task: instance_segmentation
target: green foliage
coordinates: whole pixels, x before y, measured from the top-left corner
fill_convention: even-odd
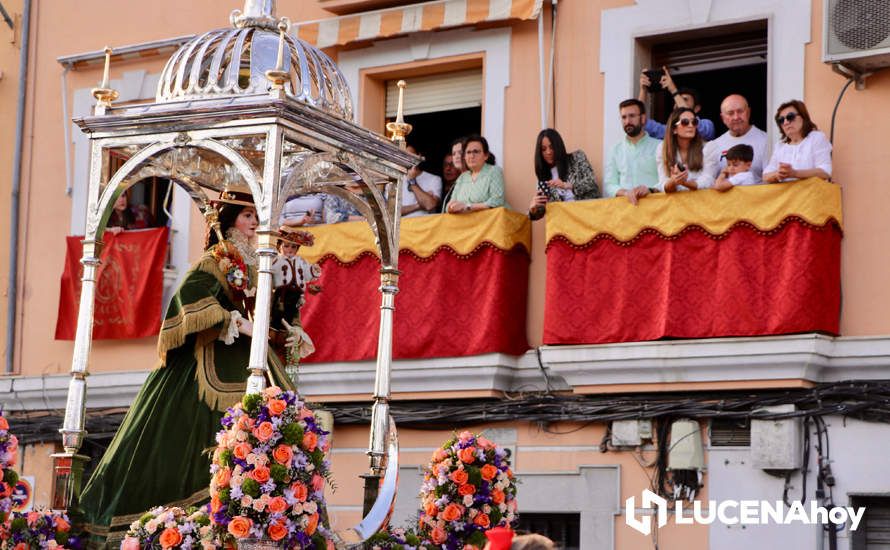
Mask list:
[[[217,494],[220,501],[225,504],[226,503],[230,500],[230,489],[220,489]]]
[[[481,471],[478,467],[470,465],[466,465],[465,468],[468,474],[468,483],[478,487],[482,481]]]
[[[68,541],[69,537],[68,533],[61,532],[57,532],[55,536],[55,540],[59,545],[64,546]]]
[[[144,526],[147,523],[152,519],[154,518],[154,515],[150,513],[144,513],[140,518],[140,524]]]
[[[259,407],[263,400],[263,396],[260,394],[246,394],[242,400],[242,404],[245,411],[250,414],[253,415],[257,413],[259,409]]]
[[[233,454],[231,450],[227,449],[220,452],[219,457],[220,462],[224,465],[232,469],[234,466]]]
[[[260,484],[256,480],[252,479],[245,479],[242,484],[242,492],[254,498],[258,498],[261,492]]]
[[[304,432],[303,428],[298,423],[294,422],[289,424],[284,425],[280,429],[284,443],[290,445],[295,445],[301,443],[303,438]]]
[[[13,532],[25,530],[28,527],[26,518],[22,517],[15,517],[10,523],[10,528]]]
[[[3,473],[3,481],[7,483],[10,487],[14,487],[19,480],[19,476],[17,472],[11,469],[6,469]]]
[[[322,450],[318,448],[310,453],[310,458],[312,462],[317,468],[321,468],[324,458],[324,454]]]
[[[490,521],[492,526],[496,526],[500,521],[503,516],[500,511],[496,506],[497,505],[492,505],[492,508],[489,514]]]
[[[288,474],[288,469],[280,464],[272,464],[270,467],[270,477],[275,481],[280,483],[284,481]]]
[[[467,543],[474,545],[480,548],[484,547],[487,541],[483,531],[476,531],[468,538]]]

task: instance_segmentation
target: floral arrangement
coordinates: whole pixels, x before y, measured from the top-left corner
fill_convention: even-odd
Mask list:
[[[4,417],[0,416],[0,522],[5,521],[8,517],[13,505],[12,497],[13,491],[18,481],[19,477],[16,471],[11,468],[17,463],[18,442],[16,436],[10,433],[8,421]]]
[[[212,529],[210,519],[206,510],[191,508],[187,510],[177,507],[156,507],[144,514],[131,524],[121,545],[121,550],[142,550],[175,549],[188,550],[195,549],[214,550],[220,547]]]
[[[211,467],[210,502],[211,521],[219,535],[226,540],[255,538],[276,540],[286,547],[318,550],[329,547],[330,532],[326,527],[326,513],[324,501],[324,486],[330,475],[328,461],[324,458],[328,433],[320,428],[312,412],[292,392],[270,387],[260,394],[247,394],[241,402],[228,409],[222,421],[224,428],[218,434]]]
[[[420,535],[447,550],[480,550],[486,543],[485,531],[496,526],[509,526],[516,518],[516,487],[506,451],[482,436],[463,431],[446,442],[443,447],[435,451],[426,470],[420,495],[422,508],[419,519]]]
[[[82,546],[80,539],[70,534],[71,527],[67,515],[49,510],[26,512],[14,512],[7,523],[3,525],[0,535],[3,550],[62,550],[66,549],[79,550]]]
[[[411,530],[403,528],[391,528],[391,529],[378,532],[369,539],[367,543],[371,550],[431,550],[436,547],[427,541],[423,540],[421,536]]]
[[[214,247],[212,254],[224,275],[229,286],[233,291],[244,296],[249,296],[254,292],[250,288],[249,272],[245,262],[234,246],[231,246],[226,243],[220,243],[220,246]]]

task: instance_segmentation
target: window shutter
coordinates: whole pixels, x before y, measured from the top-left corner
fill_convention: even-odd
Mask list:
[[[478,107],[482,106],[483,88],[482,68],[465,70],[410,78],[405,93],[404,115],[409,115]],[[386,81],[386,117],[393,118],[397,115],[398,95],[397,80]]]

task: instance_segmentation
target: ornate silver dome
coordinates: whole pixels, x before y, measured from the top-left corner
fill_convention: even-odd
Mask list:
[[[202,34],[183,45],[169,59],[161,75],[156,97],[158,103],[260,94],[268,92],[271,85],[264,72],[276,68],[279,35],[276,31],[275,0],[246,0],[244,12],[236,10],[232,15],[233,28],[215,30]],[[322,109],[336,116],[351,120],[353,115],[352,100],[348,84],[337,66],[324,52],[305,42],[286,34],[282,69],[290,75],[285,87],[286,95],[290,98]]]

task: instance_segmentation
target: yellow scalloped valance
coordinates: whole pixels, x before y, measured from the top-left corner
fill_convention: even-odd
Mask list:
[[[528,216],[502,208],[497,208],[473,213],[456,215],[448,214],[406,218],[401,221],[400,238],[400,250],[407,250],[422,258],[429,257],[442,247],[448,247],[462,255],[470,254],[481,244],[488,243],[502,250],[510,250],[519,244],[530,252],[531,242],[531,228]],[[342,262],[349,263],[365,252],[378,255],[372,231],[366,222],[360,221],[318,226],[307,228],[315,237],[315,244],[311,247],[301,247],[300,255],[310,262],[316,262],[325,256],[332,255]]]
[[[787,218],[796,216],[813,225],[821,226],[833,219],[842,225],[841,193],[840,186],[815,178],[791,183],[737,187],[724,193],[714,190],[704,190],[671,194],[655,194],[642,199],[636,207],[622,197],[600,200],[548,203],[546,219],[546,239],[548,243],[555,237],[563,237],[576,245],[584,245],[600,235],[606,234],[622,242],[630,241],[647,229],[655,230],[666,237],[674,236],[690,226],[698,226],[714,236],[722,235],[738,222],[746,222],[763,231],[775,229]]]

